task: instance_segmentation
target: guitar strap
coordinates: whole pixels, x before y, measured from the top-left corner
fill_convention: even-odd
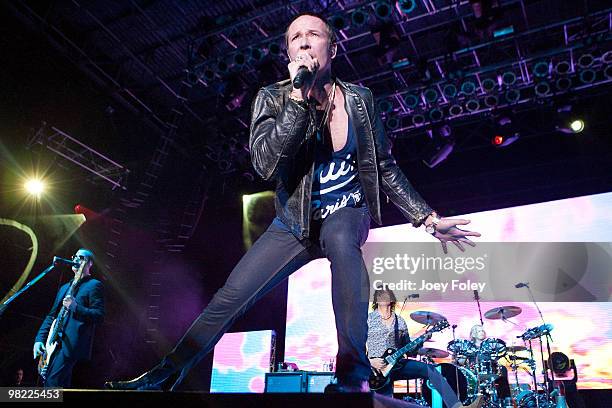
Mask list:
[[[398,325],[398,316],[396,315],[395,317],[394,328],[395,346],[396,348],[400,348],[401,347],[400,343]]]

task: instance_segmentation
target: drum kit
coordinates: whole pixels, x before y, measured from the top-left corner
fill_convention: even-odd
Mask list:
[[[526,344],[508,346],[504,340],[497,338],[487,338],[481,341],[479,345],[472,341],[463,339],[455,339],[448,343],[447,351],[426,346],[417,351],[423,362],[435,364],[454,390],[464,405],[474,401],[478,395],[484,395],[486,399],[485,408],[504,408],[508,407],[519,408],[546,408],[555,407],[555,403],[551,402],[550,393],[546,388],[547,384],[538,384],[536,378],[536,363],[534,359],[534,352],[531,341],[551,335],[552,325],[546,324],[527,330],[519,337]],[[517,306],[504,306],[489,310],[484,315],[486,319],[507,321],[513,323],[507,320],[520,314],[522,310]],[[447,319],[440,314],[427,311],[416,311],[410,314],[412,320],[428,326]],[[410,398],[412,402],[425,406],[431,406],[432,400],[430,388],[423,383],[420,388],[421,392],[419,398]],[[533,390],[520,388],[518,374],[519,370],[527,371],[533,381]],[[514,385],[509,388],[510,396],[499,395],[504,381],[507,389],[510,385],[507,377],[513,377]],[[443,359],[452,356],[452,363],[436,364],[436,359]],[[512,369],[512,376],[509,375],[502,362]],[[544,390],[544,393],[538,393],[538,387]],[[544,358],[542,347],[540,347],[543,362]],[[417,392],[419,387],[417,382]]]

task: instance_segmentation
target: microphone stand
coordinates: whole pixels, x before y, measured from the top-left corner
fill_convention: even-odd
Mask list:
[[[544,390],[546,394],[546,402],[550,401],[550,389],[548,381],[548,370],[544,359],[544,355],[541,335],[539,338],[542,363],[542,371],[544,382]],[[536,308],[544,326],[547,326],[547,324],[531,290],[529,284],[524,284],[528,291],[531,299]],[[549,359],[551,353],[549,341],[549,338],[552,342],[552,338],[550,334],[550,330],[546,327],[547,332],[546,335],[547,348]],[[538,407],[539,405],[539,401],[537,397],[537,380],[535,380],[536,386],[536,401]],[[552,381],[554,385],[554,372],[552,375]]]
[[[33,279],[29,282],[21,289],[0,305],[0,318],[10,303],[16,299],[22,294],[32,287],[35,284],[45,276],[52,270],[53,270],[55,266],[53,263],[46,268],[46,269]]]
[[[483,321],[481,307],[479,301],[480,299],[477,290],[474,290],[474,299],[477,303],[481,325],[482,326],[484,326],[484,322]]]

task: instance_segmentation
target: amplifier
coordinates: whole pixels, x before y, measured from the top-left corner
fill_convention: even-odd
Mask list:
[[[322,393],[327,385],[333,380],[334,372],[320,372],[296,371],[294,372],[278,372],[265,374],[265,392],[274,393]]]

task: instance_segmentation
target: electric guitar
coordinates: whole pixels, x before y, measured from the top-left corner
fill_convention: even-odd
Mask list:
[[[47,337],[44,351],[39,358],[38,365],[38,372],[41,377],[46,380],[47,371],[55,352],[60,344],[63,336],[64,327],[66,323],[68,313],[68,309],[62,306],[58,315],[54,320],[52,324]],[[69,296],[73,297],[77,284],[79,283],[82,277],[84,267],[87,265],[87,261],[81,261],[77,271],[65,297]]]
[[[401,348],[397,350],[390,348],[386,350],[384,354],[380,358],[384,359],[386,364],[383,369],[379,370],[372,368],[372,373],[369,379],[370,390],[379,390],[388,384],[390,380],[390,374],[392,370],[400,366],[396,367],[397,363],[401,360],[403,355],[414,352],[428,337],[432,333],[441,331],[449,327],[449,324],[447,320],[443,320],[436,323],[424,333]]]

